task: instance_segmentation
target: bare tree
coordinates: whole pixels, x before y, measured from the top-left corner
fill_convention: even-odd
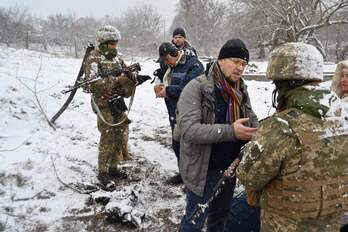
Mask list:
[[[259,49],[255,52],[251,52],[250,54],[253,58],[264,59],[266,55],[267,49],[269,45],[265,40],[272,32],[272,28],[269,26],[271,23],[265,15],[261,13],[261,9],[252,9],[246,4],[244,0],[230,0],[228,4],[227,13],[226,17],[223,23],[224,27],[225,39],[235,38],[239,38],[246,42],[249,48],[255,48]]]
[[[333,41],[335,41],[335,55],[336,61],[340,61],[345,59],[348,58],[348,43],[347,39],[348,31],[348,25],[346,24],[344,25],[336,25],[332,28],[334,29],[333,33],[328,33],[330,36],[331,34],[335,35],[335,37]],[[342,14],[346,17],[348,18],[348,9],[345,10],[345,11],[340,14]],[[340,17],[342,16],[337,16]]]
[[[31,17],[27,8],[16,5],[8,9],[0,8],[0,29],[1,41],[5,42],[9,47],[12,41],[17,45],[20,41],[24,43],[26,36],[27,32],[32,30],[31,21]]]
[[[347,39],[348,31],[348,26],[346,27],[336,27],[336,47],[335,49],[336,61],[340,61],[346,59],[348,56],[348,43]]]
[[[33,87],[31,87],[26,83],[25,83],[17,74],[15,78],[33,95],[34,99],[33,101],[32,101],[39,112],[44,118],[47,122],[51,128],[56,129],[54,125],[49,119],[43,107],[39,98],[39,93],[48,89],[53,88],[51,87],[46,89],[40,90],[38,88],[38,82],[41,75],[42,65],[42,57],[41,57],[39,69],[34,80],[32,81],[34,82]]]
[[[126,12],[124,16],[119,22],[122,21],[121,27],[120,29],[123,35],[123,39],[128,47],[133,47],[142,50],[147,50],[147,48],[153,49],[152,44],[158,41],[160,30],[161,17],[154,6],[147,4],[143,4],[133,7],[129,8]]]
[[[337,24],[344,24],[348,23],[348,18],[334,18],[338,13],[348,7],[348,0],[334,0],[330,1],[324,0],[277,0],[273,1],[269,0],[262,1],[254,0],[243,0],[254,12],[262,13],[269,23],[268,25],[273,31],[269,36],[265,37],[265,44],[269,44],[273,47],[285,42],[304,41],[302,42],[310,43],[317,47],[320,52],[326,57],[326,52],[322,43],[318,36],[318,30],[322,28]]]
[[[223,24],[226,12],[226,6],[223,2],[216,0],[180,0],[178,6],[178,14],[174,19],[173,23],[171,27],[172,31],[176,26],[181,26],[185,28],[187,32],[190,41],[202,51],[204,55],[209,55],[216,52],[215,47],[216,44],[222,42],[225,32],[231,27],[224,27],[227,26]]]
[[[3,8],[0,8],[0,41],[4,43],[9,47],[10,45],[10,34],[8,33],[10,29],[10,19],[7,10]]]
[[[47,23],[45,26],[46,35],[52,40],[54,40],[55,44],[58,45],[62,45],[68,41],[69,37],[68,35],[69,31],[69,21],[68,16],[67,16],[60,13],[59,14],[53,15],[48,17]]]

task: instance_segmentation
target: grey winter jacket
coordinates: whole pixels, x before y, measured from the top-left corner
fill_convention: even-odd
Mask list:
[[[214,124],[215,120],[215,105],[214,82],[212,77],[207,78],[205,75],[201,75],[187,84],[181,94],[177,107],[177,121],[176,136],[180,135],[180,156],[179,169],[185,186],[197,195],[202,196],[205,187],[207,174],[211,152],[212,144],[225,141],[236,141],[234,130],[232,125],[224,124]],[[258,120],[256,115],[251,108],[249,97],[246,90],[246,87],[242,81],[244,88],[244,93],[246,97],[246,103],[241,106],[241,111],[245,117],[249,117],[249,127],[258,127]]]

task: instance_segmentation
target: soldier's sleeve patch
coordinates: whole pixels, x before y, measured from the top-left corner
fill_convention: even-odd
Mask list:
[[[256,155],[254,154],[258,154],[262,153],[263,149],[261,144],[258,141],[254,140],[247,144],[243,150],[243,154],[248,156],[253,159],[258,158],[254,156]]]
[[[261,154],[263,150],[263,149],[260,143],[257,142],[259,141],[254,140],[245,145],[244,149],[243,150],[242,149],[243,157],[240,164],[240,168],[239,168],[242,173],[247,174],[252,165],[257,161]]]

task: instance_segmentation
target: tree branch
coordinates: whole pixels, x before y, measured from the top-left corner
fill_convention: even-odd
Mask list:
[[[59,176],[57,172],[57,171],[52,155],[50,157],[51,159],[54,172],[57,179],[62,185],[68,188],[77,193],[82,194],[88,194],[92,192],[96,192],[94,191],[90,191],[84,192],[68,184],[63,181],[62,180]]]
[[[324,27],[337,24],[348,24],[348,17],[347,19],[341,20],[330,21],[319,24],[306,26],[299,30],[299,31],[296,35],[296,39],[298,40],[303,33],[310,30],[315,30]]]
[[[47,116],[44,110],[38,97],[39,90],[38,92],[37,87],[37,83],[40,77],[40,75],[42,68],[42,57],[41,55],[40,65],[38,71],[34,80],[34,87],[32,88],[30,87],[18,77],[18,75],[17,73],[15,78],[27,89],[27,90],[33,94],[35,101],[33,101],[36,107],[39,111],[44,117],[44,119],[48,122],[49,126],[55,130],[56,129]],[[19,70],[15,71],[18,72],[18,71]]]
[[[336,4],[333,5],[329,7],[323,12],[322,17],[323,21],[329,21],[330,17],[339,10],[347,6],[348,6],[348,5],[347,1],[346,3],[342,1],[340,3]]]
[[[6,149],[0,150],[0,152],[7,152],[14,151],[18,149],[24,145],[27,145],[28,143],[28,139],[30,138],[27,139],[19,145],[16,147],[10,149]]]

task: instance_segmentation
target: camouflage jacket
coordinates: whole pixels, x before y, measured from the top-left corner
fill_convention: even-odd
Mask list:
[[[87,91],[91,92],[95,99],[96,104],[101,108],[107,107],[107,99],[111,96],[117,95],[124,97],[130,97],[133,93],[135,89],[136,85],[136,81],[134,76],[127,76],[124,74],[120,74],[122,75],[116,77],[112,76],[107,77],[96,81],[87,86]],[[111,60],[106,59],[98,50],[93,50],[89,56],[85,64],[85,79],[89,80],[97,78],[100,73],[111,70],[117,68],[122,68],[126,67],[126,66],[123,60],[117,56]]]
[[[348,146],[348,134],[339,130],[341,126],[337,122],[312,116],[297,109],[293,108],[276,114],[263,122],[252,141],[244,148],[244,156],[237,170],[237,176],[246,187],[256,192],[263,212],[261,221],[264,231],[277,231],[289,227],[286,231],[309,231],[314,228],[322,228],[317,231],[335,231],[332,226],[337,223],[343,212],[348,210],[348,169],[348,158],[347,154]]]

